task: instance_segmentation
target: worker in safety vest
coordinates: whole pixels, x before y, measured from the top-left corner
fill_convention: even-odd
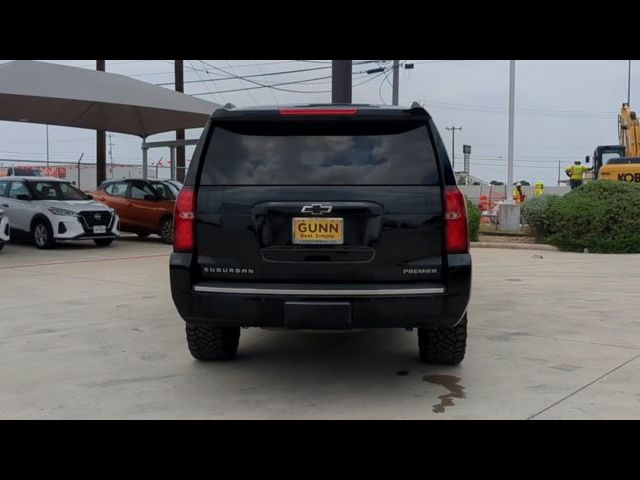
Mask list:
[[[543,182],[538,181],[540,182],[535,182],[534,187],[534,194],[535,196],[539,196],[543,195],[544,191],[544,187]]]
[[[566,168],[565,171],[570,180],[570,186],[572,190],[582,185],[583,181],[584,174],[588,171],[593,169],[582,165],[578,159],[572,166]]]
[[[513,191],[513,200],[517,203],[519,204],[524,202],[526,198],[526,197],[522,189],[522,187],[521,183],[517,183],[516,186]]]

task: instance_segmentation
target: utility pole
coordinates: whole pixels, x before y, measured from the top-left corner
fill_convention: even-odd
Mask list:
[[[561,160],[558,160],[558,177],[557,186],[560,186],[561,174]]]
[[[509,94],[509,113],[508,136],[508,161],[507,184],[511,189],[513,185],[514,150],[514,134],[515,100],[515,60],[510,60]]]
[[[184,182],[185,174],[185,146],[178,146],[176,150],[177,150],[176,168],[174,170],[176,173],[176,177],[172,179],[180,182]],[[174,68],[175,72],[175,90],[184,94],[184,71],[183,60],[175,60]],[[176,140],[185,140],[185,133],[184,129],[176,130]]]
[[[47,169],[49,166],[49,134],[48,123],[46,126],[46,159]]]
[[[352,60],[332,60],[332,103],[352,103]]]
[[[455,173],[455,131],[458,130],[462,130],[462,127],[457,127],[453,126],[451,127],[446,127],[445,126],[446,130],[452,131],[452,151],[451,149],[452,157],[452,168],[454,171],[454,175]]]
[[[111,178],[113,178],[113,163],[112,148],[113,144],[112,139],[113,135],[110,131],[109,136],[109,148],[108,153],[110,160],[110,166],[111,174]]]
[[[104,130],[96,130],[96,181],[98,186],[104,181],[106,180],[106,138]],[[96,70],[105,72],[106,60],[96,60]]]
[[[399,60],[393,60],[393,86],[392,101],[392,105],[397,106],[399,103],[399,73],[400,65]]]

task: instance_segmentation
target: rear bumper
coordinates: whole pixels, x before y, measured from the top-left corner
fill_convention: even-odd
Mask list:
[[[466,311],[470,296],[471,278],[471,260],[469,255],[452,255],[449,259],[449,274],[447,284],[423,283],[359,285],[329,284],[250,284],[242,282],[212,282],[192,283],[190,273],[191,255],[174,253],[171,257],[170,275],[173,300],[180,315],[187,323],[223,326],[304,328],[323,329],[349,328],[426,327],[452,326],[459,322]],[[326,312],[319,316],[318,311]]]

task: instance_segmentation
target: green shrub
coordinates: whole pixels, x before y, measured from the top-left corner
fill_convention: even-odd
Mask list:
[[[538,239],[543,239],[548,236],[547,227],[547,212],[549,205],[558,200],[560,197],[553,195],[542,195],[540,196],[535,196],[528,199],[521,205],[521,212],[524,222],[532,228],[535,234]]]
[[[543,217],[543,225],[548,242],[563,250],[572,251],[583,251],[586,247],[590,252],[609,253],[640,253],[640,186],[631,183],[610,181],[597,181],[587,183],[571,192],[547,204]]]
[[[467,213],[468,229],[468,233],[470,241],[479,241],[480,215],[480,210],[472,201],[467,198],[466,201]]]

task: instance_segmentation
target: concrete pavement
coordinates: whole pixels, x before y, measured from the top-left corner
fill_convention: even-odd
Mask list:
[[[153,239],[128,238],[103,249],[88,245],[65,245],[53,251],[40,251],[31,246],[8,244],[0,255],[0,418],[124,418],[415,419],[640,418],[640,295],[640,256],[574,254],[548,251],[475,249],[473,298],[470,310],[470,336],[467,356],[461,367],[428,367],[417,360],[417,332],[387,330],[345,333],[242,330],[238,359],[229,363],[198,363],[188,355],[183,326],[171,301],[168,283],[168,255],[171,248]]]

